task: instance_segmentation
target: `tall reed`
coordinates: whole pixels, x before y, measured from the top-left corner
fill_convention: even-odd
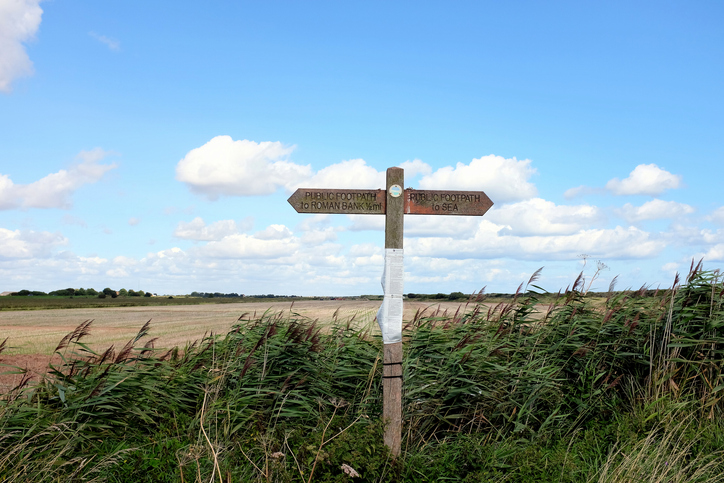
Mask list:
[[[421,475],[399,465],[428,453],[442,442],[473,441],[491,448],[491,466],[525,448],[557,447],[601,425],[609,425],[642,407],[650,408],[642,424],[662,422],[671,407],[685,406],[691,415],[715,422],[722,415],[723,288],[720,272],[703,271],[700,264],[693,267],[684,284],[652,293],[646,289],[610,293],[603,299],[586,295],[581,277],[567,291],[549,295],[534,285],[535,276],[506,303],[487,305],[481,295],[470,300],[470,306],[451,315],[432,310],[418,314],[405,329],[403,458],[393,464],[381,440],[381,340],[375,333],[354,328],[349,321],[335,321],[324,325],[291,312],[241,316],[233,329],[223,336],[211,334],[183,348],[156,350],[148,323],[124,347],[95,352],[82,341],[93,327],[88,320],[62,340],[56,350],[61,360],[40,383],[21,385],[0,399],[0,481],[90,481],[114,478],[122,481],[342,481],[358,470],[367,481],[419,480]],[[585,478],[601,475],[607,461],[616,461],[615,439],[600,446],[600,461],[582,470]],[[502,466],[494,474],[514,478],[514,465]],[[706,471],[721,471],[721,464],[707,460]],[[690,456],[698,443],[683,447]],[[562,465],[575,459],[564,453]]]

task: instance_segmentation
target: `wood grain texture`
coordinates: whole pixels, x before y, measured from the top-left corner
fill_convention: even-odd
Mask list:
[[[386,185],[387,189],[386,202],[385,248],[403,249],[404,187],[404,169],[395,167],[387,169],[387,181]],[[394,185],[398,185],[402,188],[403,192],[399,197],[393,197],[390,193],[390,187]]]
[[[394,457],[400,456],[401,450],[402,418],[402,357],[403,353],[402,342],[398,342],[384,345],[383,393],[383,420],[385,424],[384,442],[389,448]]]
[[[385,424],[384,442],[389,448],[395,458],[401,454],[402,412],[402,359],[403,355],[402,342],[390,344],[384,344],[383,397],[383,420]],[[403,249],[404,209],[404,169],[394,167],[387,170],[387,182],[385,240],[385,248]],[[393,197],[390,193],[390,188],[394,185],[399,185],[403,193],[397,197]]]

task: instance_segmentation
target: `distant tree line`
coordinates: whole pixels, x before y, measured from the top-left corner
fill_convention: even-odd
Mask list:
[[[299,296],[293,295],[279,295],[271,294],[251,295],[247,295],[235,293],[227,293],[213,292],[215,293],[194,291],[189,294],[190,297],[215,298],[295,298]]]
[[[136,291],[129,289],[122,288],[117,291],[107,287],[100,292],[92,288],[81,288],[76,289],[74,288],[68,288],[56,290],[47,293],[40,291],[21,290],[17,292],[14,292],[10,295],[17,296],[57,296],[72,297],[76,296],[83,297],[93,297],[104,298],[109,297],[113,298],[120,297],[151,297],[154,295],[150,292],[145,292],[142,290]]]
[[[245,294],[231,293],[224,293],[216,292],[212,293],[192,291],[190,297],[214,298],[243,298]]]
[[[421,294],[411,293],[407,294],[407,299],[422,299],[445,300],[458,300],[470,298],[470,294],[465,294],[461,292],[453,292],[449,294],[440,293],[434,294]]]

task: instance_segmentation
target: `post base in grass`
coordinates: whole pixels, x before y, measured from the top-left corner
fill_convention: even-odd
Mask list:
[[[402,402],[401,398],[402,390],[402,342],[388,344],[384,344],[383,357],[383,419],[385,423],[384,443],[389,447],[392,455],[396,457],[400,455],[401,451],[402,411]]]

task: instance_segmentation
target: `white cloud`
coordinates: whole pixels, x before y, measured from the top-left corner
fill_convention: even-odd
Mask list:
[[[432,167],[418,159],[415,159],[411,161],[406,161],[400,164],[399,167],[405,169],[405,178],[410,179],[415,177],[420,174],[425,175],[430,175],[432,172]]]
[[[694,212],[695,210],[692,206],[685,204],[672,201],[665,201],[658,199],[654,199],[643,204],[642,206],[636,207],[627,202],[622,208],[616,210],[616,213],[630,223],[634,223],[647,220],[674,218],[678,218]]]
[[[233,220],[221,220],[207,225],[201,217],[196,217],[190,222],[179,222],[174,232],[174,236],[178,238],[199,241],[217,241],[223,239],[224,237],[239,233],[250,229],[253,224],[253,219],[249,216],[240,223],[238,223]]]
[[[465,216],[425,216],[405,215],[404,228],[404,235],[412,237],[443,237],[470,238],[474,235],[480,222],[480,218]]]
[[[669,189],[675,189],[681,186],[682,177],[671,173],[658,167],[656,164],[641,164],[634,169],[627,178],[620,180],[617,178],[612,179],[606,184],[606,188],[615,195],[644,195],[657,196]]]
[[[296,227],[296,229],[303,232],[317,230],[326,227],[330,226],[331,222],[331,215],[327,214],[318,214],[316,215],[306,216]]]
[[[246,140],[235,141],[229,136],[217,136],[204,145],[190,151],[176,166],[176,179],[187,184],[192,191],[214,201],[221,195],[236,196],[250,196],[271,194],[283,187],[288,193],[300,187],[313,188],[331,188],[384,189],[386,173],[368,165],[363,159],[351,159],[330,165],[314,173],[310,165],[299,165],[288,160],[289,156],[294,149],[277,142],[257,142]],[[484,190],[496,202],[526,199],[536,195],[538,190],[528,180],[536,171],[529,160],[506,159],[500,156],[491,155],[471,160],[469,165],[458,163],[455,168],[446,167],[433,172],[430,166],[418,159],[401,163],[400,167],[406,170],[408,179],[424,174],[419,184],[420,189],[431,189]]]
[[[507,225],[510,229],[504,230],[506,234],[510,234],[518,236],[543,235],[571,235],[602,220],[603,216],[598,208],[590,205],[562,206],[540,198],[535,198],[528,200],[493,208],[484,216],[487,220],[502,225]]]
[[[590,229],[567,235],[539,236],[500,236],[505,227],[483,219],[474,237],[469,239],[445,238],[413,238],[406,241],[406,249],[419,256],[456,259],[473,258],[485,259],[503,257],[524,260],[550,260],[573,259],[582,253],[588,253],[592,258],[609,259],[625,259],[648,258],[656,255],[666,246],[662,240],[652,240],[649,233],[634,227],[607,229]]]
[[[105,274],[114,278],[128,278],[130,275],[139,264],[139,261],[133,258],[122,256],[115,256],[110,264],[111,268],[106,270]]]
[[[292,233],[286,226],[278,224],[272,224],[265,229],[255,234],[254,237],[263,240],[277,240],[286,239],[292,237]]]
[[[713,211],[707,218],[710,221],[712,221],[719,224],[724,224],[724,206],[722,206]]]
[[[675,262],[671,262],[664,264],[661,268],[661,270],[673,276],[675,274],[679,271],[679,264]]]
[[[295,146],[287,147],[278,142],[257,142],[246,140],[235,141],[229,136],[217,136],[202,146],[189,151],[176,167],[176,180],[186,183],[193,192],[203,195],[212,200],[216,200],[220,195],[235,196],[244,196],[265,195],[273,193],[280,188],[285,188],[296,184],[301,180],[311,177],[311,167],[298,165],[287,160]]]
[[[11,84],[17,77],[33,75],[33,65],[26,53],[23,43],[33,39],[41,22],[42,10],[39,5],[40,0],[1,0],[0,5],[0,90],[7,93],[11,92]]]
[[[133,217],[128,220],[128,224],[131,226],[135,226],[139,225],[141,220],[140,219],[136,217]]]
[[[720,243],[711,247],[703,256],[704,260],[709,261],[715,261],[720,262],[724,261],[724,243]],[[694,257],[697,259],[702,258],[698,255]]]
[[[16,192],[16,187],[8,175],[0,175],[0,209],[10,209],[15,208],[20,204]]]
[[[138,262],[136,259],[124,256],[117,256],[113,258],[112,262],[114,266],[118,266],[127,267],[134,266],[138,264]]]
[[[0,228],[0,260],[5,259],[23,259],[44,258],[50,256],[53,248],[67,244],[68,240],[59,233],[11,230]]]
[[[125,269],[121,268],[114,268],[106,271],[106,275],[113,278],[126,278],[130,275],[129,274]]]
[[[367,165],[363,159],[352,159],[331,165],[319,171],[309,179],[301,180],[294,185],[293,188],[302,187],[317,188],[343,189],[347,188],[370,189],[384,189],[386,185],[386,177],[385,172],[379,172],[372,167]]]
[[[348,228],[349,231],[384,231],[385,227],[385,217],[377,215],[347,215],[348,219],[353,223]]]
[[[62,169],[56,173],[52,173],[37,181],[26,185],[15,185],[7,175],[0,175],[0,209],[23,208],[60,208],[67,209],[72,206],[71,195],[83,185],[97,182],[110,170],[115,168],[117,164],[98,164],[99,161],[111,153],[98,148],[90,151],[81,151],[77,157],[81,162],[71,166],[68,170]]]
[[[225,237],[218,241],[212,241],[204,246],[197,249],[196,253],[203,257],[227,259],[270,259],[293,255],[299,246],[299,239],[290,236],[285,238],[275,239],[262,239],[244,234],[236,234]]]
[[[594,194],[598,194],[606,191],[600,188],[595,188],[584,185],[580,185],[580,186],[566,190],[564,194],[565,199],[570,199],[586,195]]]
[[[115,51],[120,51],[120,43],[119,41],[96,33],[91,31],[89,35],[107,46],[110,50]]]
[[[537,188],[527,180],[538,171],[530,166],[531,160],[518,160],[514,158],[507,159],[500,156],[489,155],[472,160],[469,165],[457,163],[456,167],[445,167],[423,177],[419,184],[420,189],[440,190],[444,189],[467,190],[483,190],[494,203],[527,199],[537,195]]]
[[[383,254],[381,246],[370,243],[364,243],[360,244],[356,244],[349,248],[349,255],[358,257],[375,255],[379,255]]]
[[[704,229],[699,232],[700,237],[697,238],[703,242],[709,244],[716,244],[724,242],[724,231],[720,229],[715,231]]]
[[[308,231],[303,234],[301,238],[302,243],[309,245],[319,245],[326,242],[331,241],[336,241],[338,237],[335,229],[331,227],[322,230]]]

